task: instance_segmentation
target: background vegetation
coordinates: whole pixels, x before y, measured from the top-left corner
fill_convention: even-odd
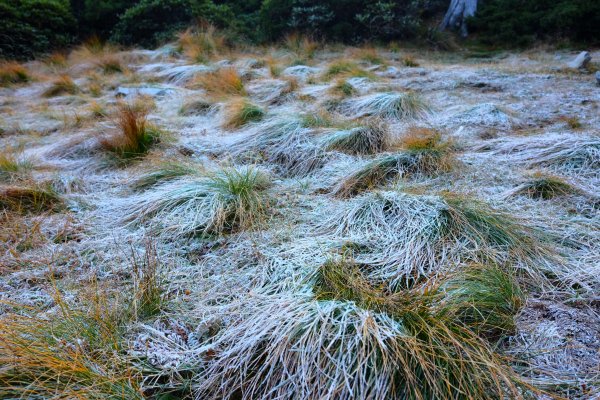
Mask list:
[[[324,40],[349,43],[366,41],[425,40],[435,38],[435,28],[448,4],[449,0],[381,0],[376,2],[361,0],[109,0],[0,0],[0,58],[30,58],[39,53],[67,46],[71,42],[94,36],[126,45],[154,46],[173,38],[174,33],[200,20],[208,21],[225,31],[232,40],[256,42],[274,41],[291,32],[299,32]],[[483,3],[477,15],[469,22],[476,41],[496,47],[531,45],[538,40],[562,40],[596,45],[600,40],[600,3],[594,0],[488,0]]]

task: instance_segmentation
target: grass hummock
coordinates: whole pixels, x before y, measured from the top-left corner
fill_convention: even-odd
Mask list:
[[[0,187],[0,209],[3,209],[25,214],[26,213],[36,213],[57,211],[64,208],[64,202],[60,195],[54,190],[50,184],[34,184],[25,186],[8,186]]]
[[[239,128],[251,122],[256,122],[262,120],[265,114],[264,109],[244,98],[239,98],[233,100],[225,106],[225,120],[223,125],[225,128],[232,129]]]
[[[580,189],[572,185],[560,177],[544,173],[539,171],[532,174],[528,180],[510,191],[509,195],[521,195],[535,199],[548,200],[558,197],[562,197],[571,195],[581,193]]]
[[[406,176],[413,174],[435,174],[451,170],[454,164],[454,160],[451,142],[443,139],[441,134],[437,131],[425,128],[413,128],[395,144],[402,150],[395,154],[386,155],[376,159],[349,175],[333,189],[335,196],[344,197],[354,196],[369,189],[381,186],[394,178]]]
[[[43,97],[52,97],[69,94],[72,95],[78,94],[80,92],[80,88],[76,85],[72,78],[67,75],[62,75],[56,79],[52,83],[52,85],[43,92]]]
[[[161,133],[157,128],[148,124],[147,121],[148,110],[141,108],[141,109],[128,104],[121,104],[118,109],[117,119],[118,131],[110,135],[105,136],[100,139],[101,146],[106,150],[122,159],[127,159],[136,158],[145,155],[150,149],[153,146],[159,142]]]
[[[237,169],[228,168],[191,180],[184,179],[163,185],[155,191],[140,196],[138,200],[125,206],[128,210],[129,222],[140,222],[150,219],[154,220],[153,225],[162,232],[178,236],[199,235],[219,235],[257,227],[267,218],[269,203],[267,191],[271,183],[269,176],[259,170],[252,168],[243,168]]]
[[[355,117],[366,116],[377,116],[386,118],[402,120],[407,119],[417,119],[425,117],[430,113],[431,109],[427,103],[419,94],[412,92],[399,93],[393,92],[385,92],[367,95],[359,98],[346,100],[339,105],[339,110],[342,114]]]
[[[247,94],[242,79],[236,70],[230,67],[217,69],[217,71],[205,73],[194,80],[193,85],[198,86],[205,90],[207,94],[218,99],[233,96],[244,96]]]
[[[324,142],[326,150],[336,150],[350,154],[359,155],[375,154],[387,150],[391,143],[391,135],[388,127],[383,121],[379,120],[369,119],[364,125],[347,130],[342,131],[338,131],[325,138]]]
[[[199,394],[211,398],[234,392],[243,399],[285,396],[292,391],[301,398],[368,398],[375,392],[378,398],[431,399],[475,398],[480,399],[505,398],[521,398],[521,381],[502,356],[496,354],[491,344],[476,331],[474,321],[466,311],[466,307],[481,308],[481,318],[491,325],[496,322],[486,317],[494,310],[487,307],[488,296],[478,287],[461,297],[457,294],[452,301],[446,301],[446,294],[436,285],[430,285],[426,292],[418,290],[391,292],[371,283],[358,266],[350,262],[329,261],[315,272],[313,295],[301,294],[264,296],[253,305],[249,315],[220,335],[214,344],[219,350],[200,374],[203,384],[199,389]],[[487,290],[493,291],[497,282],[486,277]],[[501,298],[503,304],[512,300]]]
[[[22,65],[16,62],[12,61],[5,62],[0,62],[0,87],[5,86],[21,83],[25,83],[30,81],[31,77],[29,71]]]

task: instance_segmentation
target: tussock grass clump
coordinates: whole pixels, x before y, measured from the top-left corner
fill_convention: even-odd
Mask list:
[[[99,58],[95,61],[95,65],[101,69],[103,73],[108,74],[117,73],[122,73],[125,69],[123,66],[119,57],[113,54],[106,54]]]
[[[325,148],[328,150],[336,150],[355,155],[375,154],[387,150],[391,142],[391,137],[388,126],[383,122],[379,120],[370,120],[362,126],[356,127],[349,130],[335,132],[330,136],[325,138]]]
[[[391,286],[410,286],[433,275],[451,270],[456,266],[472,263],[504,265],[509,262],[529,277],[542,280],[541,272],[552,258],[545,235],[521,221],[478,200],[446,192],[439,196],[414,195],[392,191],[366,194],[335,210],[331,216],[319,224],[319,230],[359,242],[367,249],[354,254],[356,261],[368,266],[369,276],[373,279]]]
[[[413,92],[399,93],[391,92],[371,94],[360,98],[347,100],[341,103],[339,107],[341,113],[350,116],[357,117],[369,115],[397,119],[416,119],[425,117],[430,112],[430,108],[425,100],[419,95]]]
[[[16,62],[0,62],[0,86],[7,86],[20,83],[25,83],[31,80],[31,77],[28,70],[22,65]]]
[[[0,152],[0,182],[12,182],[23,178],[33,167],[33,163],[29,160],[22,158],[20,158],[14,154],[9,152]]]
[[[132,315],[138,320],[154,316],[160,312],[165,302],[164,294],[162,265],[157,252],[156,246],[149,239],[145,243],[144,255],[140,257],[132,250],[131,262],[133,277],[133,296],[131,305]]]
[[[281,117],[268,119],[256,125],[252,133],[248,136],[228,147],[229,151],[237,158],[247,162],[266,162],[278,166],[282,175],[295,176],[308,174],[323,165],[325,154],[320,146],[312,142],[309,128],[305,128],[306,121],[296,117]]]
[[[199,167],[191,163],[188,163],[176,161],[167,161],[159,164],[156,169],[144,174],[140,177],[134,180],[132,185],[135,190],[144,190],[161,183],[185,176],[198,174],[202,171]]]
[[[420,65],[416,60],[414,57],[409,55],[410,56],[405,56],[402,60],[403,65],[410,68],[419,67]]]
[[[139,157],[147,153],[151,147],[160,141],[160,132],[157,128],[150,126],[147,122],[148,109],[139,108],[126,104],[121,104],[118,109],[117,122],[118,128],[118,132],[109,136],[105,136],[100,139],[101,147],[123,159]]]
[[[512,274],[495,265],[469,264],[441,285],[446,296],[445,304],[451,308],[454,318],[465,323],[468,327],[479,335],[491,339],[499,338],[504,335],[512,334],[516,331],[515,317],[525,302],[525,294]]]
[[[219,33],[215,27],[209,24],[207,24],[197,29],[188,29],[178,35],[177,45],[179,51],[192,60],[196,62],[205,63],[225,50],[227,46],[227,40],[225,36]]]
[[[365,77],[369,78],[373,75],[363,69],[356,63],[348,60],[339,60],[330,64],[324,74],[323,78],[328,80],[334,77],[342,76],[349,77]]]
[[[352,57],[356,58],[369,63],[374,64],[384,64],[385,62],[383,58],[378,54],[377,49],[370,47],[362,47],[364,48],[356,49],[351,52]]]
[[[510,191],[509,195],[521,195],[536,199],[549,200],[557,197],[561,197],[581,193],[581,190],[580,190],[563,179],[557,176],[546,174],[541,172],[537,172],[531,175],[529,180]]]
[[[226,105],[225,112],[225,118],[223,126],[230,129],[234,128],[238,128],[250,122],[256,122],[262,120],[266,112],[259,106],[244,98],[239,98],[231,101],[230,103]]]
[[[395,178],[419,173],[432,174],[449,171],[455,164],[451,143],[442,139],[442,135],[437,131],[424,128],[413,128],[396,144],[403,150],[398,153],[384,156],[372,161],[362,168],[354,172],[344,179],[333,191],[336,196],[343,197],[348,197],[356,195],[366,190],[380,186]]]
[[[238,73],[234,68],[222,68],[216,71],[207,73],[200,76],[194,80],[194,85],[197,85],[204,89],[208,94],[217,98],[220,98],[232,96],[246,96],[246,91],[242,79]]]
[[[345,79],[338,79],[335,84],[329,91],[331,93],[338,96],[345,97],[349,97],[357,93],[356,88]]]
[[[519,142],[510,141],[499,144],[495,150],[495,154],[505,154],[505,158],[508,162],[520,164],[530,168],[545,168],[562,174],[584,176],[596,176],[600,165],[600,138],[593,136],[571,136],[558,135],[543,141],[524,138]]]
[[[71,78],[67,75],[63,75],[54,80],[51,86],[43,92],[43,97],[52,97],[69,94],[74,95],[79,93],[80,89]]]
[[[48,184],[36,184],[28,186],[8,186],[0,187],[0,209],[4,209],[21,213],[38,213],[48,211],[57,211],[63,208],[64,204],[63,200],[57,192]]]
[[[208,113],[212,109],[213,104],[203,99],[196,99],[187,101],[183,104],[179,110],[179,115],[190,116],[203,115]]]
[[[307,60],[313,59],[317,51],[321,45],[310,37],[296,33],[291,33],[286,35],[283,41],[284,47],[291,51],[295,53],[297,59],[302,60],[306,59]]]
[[[98,295],[91,303],[80,309],[68,304],[57,295],[56,301],[60,311],[56,314],[41,316],[27,316],[27,310],[3,315],[0,322],[0,398],[105,399],[112,398],[143,399],[134,371],[122,362],[118,356],[123,349],[123,314],[117,306],[111,305],[102,295]]]
[[[416,290],[390,293],[370,283],[355,266],[331,261],[320,268],[315,279],[314,296],[300,294],[265,297],[241,321],[224,332],[214,344],[219,350],[202,375],[198,392],[201,396],[245,399],[262,398],[282,398],[292,393],[299,398],[338,399],[368,398],[375,399],[483,399],[522,398],[517,375],[493,350],[490,344],[470,329],[469,323],[454,318],[463,314],[462,307],[478,307],[479,295],[475,292],[470,305],[458,301],[445,303],[443,294],[433,286],[425,293]],[[486,318],[488,309],[482,307],[482,318]]]
[[[182,180],[164,185],[155,191],[142,196],[128,208],[128,214],[134,217],[137,223],[154,217],[155,226],[164,232],[182,236],[195,234],[208,235],[229,233],[256,227],[266,219],[269,206],[267,191],[271,184],[270,178],[264,172],[251,168],[224,169],[207,176],[191,180]]]

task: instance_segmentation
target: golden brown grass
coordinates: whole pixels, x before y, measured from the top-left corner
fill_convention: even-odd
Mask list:
[[[219,33],[213,25],[209,24],[196,29],[189,29],[179,34],[177,43],[179,51],[183,53],[188,58],[196,62],[207,62],[225,51],[228,47],[226,38],[223,34]]]
[[[242,79],[238,73],[234,68],[221,68],[219,70],[205,74],[195,79],[192,85],[201,87],[211,96],[217,98],[223,98],[233,96],[246,96],[246,91]]]
[[[369,47],[364,47],[357,49],[353,49],[350,53],[351,57],[373,64],[384,64],[385,62],[383,58],[379,54],[377,50],[373,47],[367,46]]]
[[[57,211],[64,208],[64,202],[58,193],[48,184],[33,184],[24,186],[8,186],[0,187],[0,209],[8,210],[24,214],[27,213],[38,213],[48,211]]]
[[[30,314],[36,311],[15,305],[16,311],[2,315],[0,323],[0,398],[91,399],[142,399],[136,373],[120,359],[119,355],[123,350],[123,326],[126,314],[119,305],[109,303],[107,295],[97,292],[84,301],[84,305],[77,308],[63,300],[58,292],[54,298],[58,311],[42,317]]]
[[[100,139],[100,143],[103,148],[123,159],[133,158],[141,156],[147,153],[151,147],[160,141],[160,131],[147,123],[148,110],[143,108],[137,108],[129,104],[121,104],[118,109],[117,118],[117,123],[118,131],[111,135],[105,136]]]
[[[67,75],[62,75],[55,79],[50,87],[44,91],[43,96],[46,97],[52,97],[69,94],[74,95],[80,92],[79,88],[71,78]]]
[[[31,76],[28,70],[22,65],[16,62],[12,61],[8,61],[6,62],[0,62],[0,86],[8,86],[14,84],[23,83],[27,82],[31,80]]]
[[[226,105],[224,113],[225,115],[223,126],[228,129],[233,129],[238,128],[250,122],[260,121],[265,116],[265,111],[259,106],[251,102],[245,98],[237,98],[232,100]]]

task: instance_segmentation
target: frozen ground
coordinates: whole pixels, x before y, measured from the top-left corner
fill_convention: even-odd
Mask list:
[[[28,66],[37,78],[31,83],[0,89],[0,148],[32,163],[27,178],[3,181],[3,186],[48,182],[66,199],[66,211],[20,216],[4,211],[0,249],[0,313],[13,312],[15,304],[26,305],[41,315],[56,312],[55,289],[76,303],[82,290],[93,283],[117,292],[130,289],[132,253],[142,255],[149,240],[158,249],[166,303],[158,315],[127,327],[127,356],[152,366],[146,385],[168,382],[175,387],[190,376],[198,399],[237,395],[205,388],[204,384],[220,385],[205,373],[213,357],[227,347],[229,337],[252,325],[258,338],[266,329],[308,312],[297,306],[309,295],[306,280],[349,240],[379,249],[374,253],[356,255],[359,261],[382,268],[378,277],[390,275],[417,251],[397,243],[398,237],[365,228],[345,230],[337,225],[363,197],[340,198],[331,195],[336,183],[378,155],[351,155],[332,150],[315,154],[312,145],[340,128],[330,127],[301,128],[292,151],[295,165],[278,164],[267,156],[250,160],[243,153],[273,123],[319,115],[329,109],[336,120],[344,122],[362,116],[359,101],[379,93],[414,92],[429,104],[430,112],[410,118],[383,117],[393,137],[400,138],[410,126],[435,128],[454,143],[458,163],[451,171],[433,175],[414,174],[372,189],[436,195],[444,190],[476,198],[517,218],[525,226],[538,229],[550,237],[552,275],[537,287],[528,288],[528,298],[516,317],[516,330],[502,340],[498,351],[527,362],[514,367],[544,390],[569,398],[593,399],[600,395],[600,89],[589,74],[562,69],[573,53],[529,52],[475,60],[456,55],[411,52],[419,67],[406,67],[402,61],[409,52],[378,51],[383,63],[355,60],[369,75],[347,78],[355,92],[344,100],[329,90],[336,80],[322,77],[335,59],[356,57],[347,50],[320,52],[304,65],[289,66],[291,57],[282,51],[273,53],[283,72],[274,78],[261,53],[241,53],[204,65],[193,64],[164,50],[117,53],[127,72],[105,74],[89,60],[76,60],[61,68],[35,61]],[[142,191],[131,188],[134,181],[166,160],[186,162],[201,171],[251,163],[271,176],[269,219],[257,229],[209,238],[190,237],[183,228],[192,216],[169,214],[136,225],[129,222],[181,181],[155,185]],[[113,109],[118,101],[152,104],[149,121],[170,134],[144,158],[122,167],[109,164],[97,144],[98,139],[114,130]],[[266,110],[265,120],[224,129],[228,98],[210,98],[194,79],[222,67],[233,67],[243,79],[248,98]],[[519,190],[536,172],[555,175],[575,190],[549,199],[526,196]],[[54,76],[67,73],[81,89],[78,94],[43,97]],[[181,108],[192,100],[207,100],[211,108],[182,113]],[[318,392],[299,387],[297,392],[316,398]],[[449,246],[445,253],[449,260],[460,262]],[[107,115],[92,115],[92,103]],[[413,238],[399,227],[395,234]],[[231,357],[244,349],[228,348]],[[315,156],[317,165],[306,165]]]

